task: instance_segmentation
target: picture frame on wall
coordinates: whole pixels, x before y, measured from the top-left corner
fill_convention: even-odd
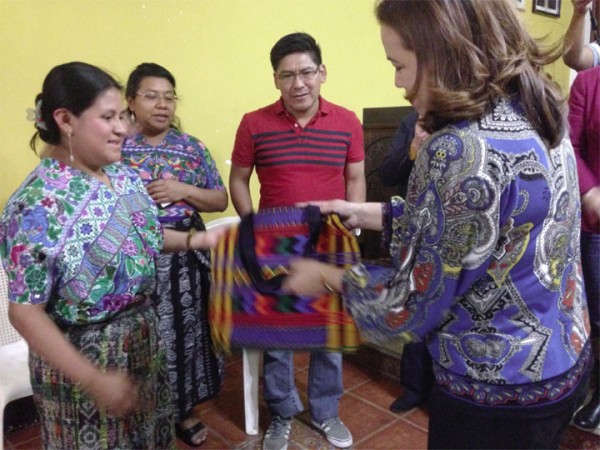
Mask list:
[[[533,0],[533,12],[536,13],[548,15],[556,17],[560,17],[561,0]]]
[[[516,7],[519,11],[525,11],[526,7],[526,0],[514,0]]]

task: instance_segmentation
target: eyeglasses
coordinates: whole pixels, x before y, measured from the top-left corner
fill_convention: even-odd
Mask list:
[[[136,93],[136,95],[142,97],[149,102],[158,102],[159,98],[168,104],[172,104],[178,101],[179,99],[174,93],[170,93],[160,94],[159,93],[150,91],[145,93]]]
[[[297,76],[305,83],[313,81],[319,71],[319,67],[311,69],[304,69],[298,72],[291,72],[285,71],[277,74],[277,77],[283,85],[291,85],[295,80]]]

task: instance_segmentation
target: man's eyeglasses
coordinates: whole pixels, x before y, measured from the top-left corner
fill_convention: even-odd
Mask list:
[[[283,85],[291,85],[295,80],[297,76],[305,83],[313,81],[319,71],[319,67],[309,69],[304,69],[298,72],[291,72],[285,71],[277,74],[277,77]]]
[[[177,96],[173,93],[160,94],[156,92],[148,92],[144,93],[136,93],[136,95],[142,97],[146,100],[150,102],[158,102],[159,99],[163,100],[165,103],[172,104],[179,100]]]

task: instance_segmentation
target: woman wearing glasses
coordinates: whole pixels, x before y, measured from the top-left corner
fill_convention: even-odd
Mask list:
[[[205,229],[199,213],[221,211],[227,207],[228,200],[227,193],[214,161],[208,150],[200,140],[179,130],[178,121],[175,115],[177,98],[175,77],[166,69],[155,63],[141,63],[129,76],[125,93],[134,126],[134,133],[125,140],[122,152],[124,161],[137,171],[146,185],[148,192],[159,208],[159,219],[164,227],[184,230]],[[207,429],[193,413],[195,405],[216,395],[222,387],[224,362],[222,356],[215,354],[211,339],[207,313],[208,296],[210,291],[210,256],[208,252],[191,251],[159,255],[157,266],[157,288],[154,296],[160,321],[159,329],[167,348],[169,372],[177,423],[176,428],[178,437],[188,445],[198,446],[206,439]]]

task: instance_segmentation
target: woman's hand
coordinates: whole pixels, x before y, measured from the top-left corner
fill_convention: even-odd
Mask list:
[[[172,178],[152,181],[146,185],[147,191],[154,202],[162,207],[165,207],[173,203],[184,201],[190,206],[195,209],[202,212],[219,212],[223,211],[227,208],[228,202],[227,190],[221,189],[208,189],[202,188],[179,181],[176,179]]]
[[[135,411],[138,406],[139,400],[139,393],[138,386],[125,374],[121,372],[110,371],[105,373],[98,371],[94,375],[88,382],[82,385],[83,389],[87,391],[96,401],[101,409],[106,409],[110,414],[118,417],[122,417]]]
[[[191,249],[198,250],[204,250],[213,249],[217,246],[219,242],[231,225],[224,225],[222,226],[216,227],[206,231],[198,232],[193,236],[190,242]]]
[[[63,333],[45,312],[45,304],[19,304],[9,303],[9,317],[12,324],[25,339],[29,345],[30,350],[36,353],[48,363],[61,372],[75,383],[79,383],[83,389],[91,395],[101,408],[105,408],[115,415],[124,415],[129,413],[137,407],[139,396],[137,387],[125,374],[113,371],[106,373],[102,371],[67,340]]]
[[[292,261],[290,265],[289,272],[283,283],[283,290],[290,293],[301,296],[305,296],[316,297],[332,291],[341,292],[341,281],[345,270],[329,264],[322,263],[311,259],[299,258]]]
[[[225,226],[216,227],[206,231],[181,231],[168,228],[164,228],[164,235],[163,252],[176,252],[194,250],[207,250],[216,248],[218,243],[224,235],[226,231],[230,226],[224,225]]]
[[[362,203],[350,202],[342,200],[331,200],[329,201],[306,202],[295,205],[301,207],[311,205],[319,207],[322,214],[337,213],[340,217],[344,226],[351,230],[359,228],[377,231],[382,230],[382,210],[381,203]]]
[[[322,214],[337,213],[340,217],[344,225],[349,229],[360,228],[359,219],[358,214],[357,216],[355,206],[359,204],[349,202],[342,200],[332,200],[328,201],[322,201],[302,203],[296,206],[303,207],[309,205],[311,205],[319,207]]]
[[[167,204],[181,201],[186,196],[187,184],[173,179],[161,179],[150,182],[145,186],[149,194],[156,204]]]

